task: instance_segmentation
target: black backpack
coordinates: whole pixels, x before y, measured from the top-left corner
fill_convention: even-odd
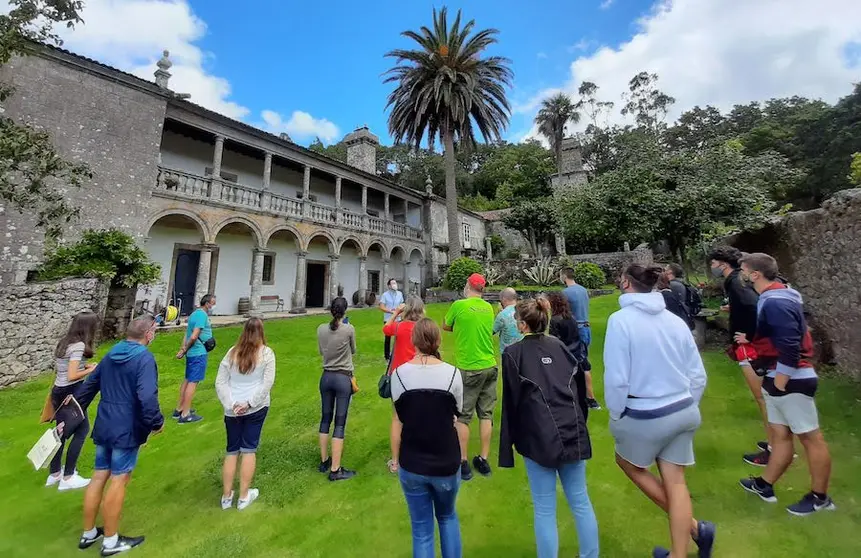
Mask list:
[[[691,317],[698,315],[701,311],[703,307],[703,302],[701,292],[691,285],[686,282],[684,284],[686,290],[685,305],[689,311]]]

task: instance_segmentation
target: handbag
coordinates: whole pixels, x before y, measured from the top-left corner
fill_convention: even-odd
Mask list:
[[[46,397],[40,417],[40,423],[46,423],[52,421],[56,412],[56,410],[53,405],[53,402],[50,390]]]
[[[214,337],[214,336],[211,337],[202,343],[207,353],[213,351],[216,347],[216,341]]]
[[[382,398],[387,399],[391,399],[392,395],[391,388],[391,370],[397,346],[397,334],[399,327],[399,323],[397,323],[392,350],[387,366],[386,371],[383,373],[378,381],[378,395]]]
[[[354,394],[360,391],[357,381],[354,375],[350,377],[351,383],[351,389],[353,394]]]
[[[76,399],[73,395],[68,395],[63,401],[53,417],[57,425],[63,423],[63,438],[68,438],[67,434],[75,431],[86,418],[85,413]]]

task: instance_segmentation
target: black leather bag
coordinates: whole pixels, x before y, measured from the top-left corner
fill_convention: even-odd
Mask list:
[[[203,342],[203,345],[207,353],[213,351],[216,347],[216,341],[214,337],[215,336],[210,337],[210,338]]]

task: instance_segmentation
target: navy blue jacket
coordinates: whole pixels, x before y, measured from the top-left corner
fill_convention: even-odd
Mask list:
[[[135,342],[121,341],[99,363],[95,370],[85,381],[76,395],[82,407],[88,406],[100,391],[101,395],[92,436],[95,444],[112,448],[135,448],[145,443],[150,433],[158,430],[164,425],[164,418],[160,410],[158,400],[158,374],[155,359],[145,346]]]

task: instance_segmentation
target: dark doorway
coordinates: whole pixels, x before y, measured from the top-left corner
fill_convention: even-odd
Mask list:
[[[179,249],[177,252],[177,259],[175,269],[175,274],[173,283],[174,293],[169,293],[170,297],[175,299],[181,303],[180,315],[185,316],[189,315],[195,308],[195,304],[194,297],[200,257],[200,252],[195,250]]]
[[[318,263],[307,263],[307,270],[306,307],[311,308],[317,308],[324,307],[325,303],[326,275],[326,264]]]
[[[368,279],[369,291],[378,295],[380,294],[380,271],[368,271]]]

